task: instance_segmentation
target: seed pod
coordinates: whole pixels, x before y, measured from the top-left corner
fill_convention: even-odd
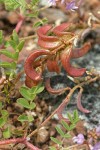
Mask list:
[[[29,56],[26,60],[24,68],[25,70],[26,75],[31,79],[35,81],[40,81],[41,79],[41,74],[36,72],[36,71],[33,66],[33,64],[36,58],[37,59],[39,56],[44,55],[49,55],[49,51],[47,50],[33,50],[35,51],[31,54]]]
[[[34,86],[38,85],[39,81],[35,81],[31,79],[27,76],[26,75],[25,84],[26,86],[30,88],[32,88]]]
[[[58,26],[53,29],[53,33],[54,33],[58,36],[62,36],[68,34],[72,34],[73,36],[73,33],[65,31],[64,33],[64,30],[69,28],[71,25],[71,23],[62,23],[62,24]]]
[[[38,45],[43,48],[48,49],[52,49],[57,48],[60,44],[60,42],[59,41],[53,42],[50,41],[50,42],[45,41],[40,38],[38,40]]]
[[[58,95],[62,94],[65,90],[66,88],[57,89],[53,89],[50,84],[50,79],[48,78],[45,83],[45,86],[48,92],[52,94],[58,94]]]
[[[61,53],[61,61],[64,68],[70,76],[77,77],[81,76],[85,73],[86,69],[84,68],[78,69],[80,68],[76,68],[72,66],[71,67],[70,61],[72,53],[72,51],[70,47],[69,49],[65,50]]]
[[[80,111],[84,113],[90,113],[90,111],[84,108],[83,107],[81,103],[82,91],[82,89],[81,89],[78,94],[77,99],[77,106]]]
[[[77,49],[72,50],[72,54],[71,58],[78,58],[83,56],[90,50],[91,46],[92,45],[88,42],[89,43],[84,44],[84,46],[80,48],[75,48]]]
[[[47,60],[47,67],[50,72],[53,72],[60,73],[60,69],[56,60],[49,60],[51,59]]]
[[[37,32],[38,35],[41,40],[53,42],[58,41],[58,38],[54,36],[48,36],[47,34],[50,30],[52,27],[51,25],[47,25],[40,27]]]

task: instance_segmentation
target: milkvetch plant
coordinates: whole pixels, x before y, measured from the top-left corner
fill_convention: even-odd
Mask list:
[[[2,132],[2,137],[5,140],[0,140],[0,145],[5,145],[9,144],[22,143],[28,148],[32,150],[38,150],[42,149],[34,145],[33,140],[31,145],[30,141],[29,143],[31,137],[37,133],[40,132],[40,128],[46,125],[46,124],[56,113],[61,124],[55,127],[57,132],[61,136],[62,141],[58,140],[56,137],[52,136],[51,139],[57,146],[57,148],[63,148],[63,140],[66,138],[73,138],[75,143],[82,145],[85,141],[89,148],[89,144],[88,141],[84,140],[84,135],[80,134],[75,136],[74,138],[70,136],[70,131],[74,130],[79,120],[79,118],[77,110],[72,113],[74,114],[67,113],[67,117],[63,117],[63,111],[70,101],[73,93],[77,91],[77,96],[75,100],[77,101],[77,107],[81,112],[86,113],[90,113],[90,111],[83,107],[81,103],[82,95],[84,86],[96,81],[100,78],[100,74],[97,70],[92,70],[88,71],[86,68],[82,68],[74,67],[71,62],[72,59],[77,59],[85,55],[91,48],[91,42],[84,43],[83,40],[84,36],[87,32],[88,26],[86,23],[73,24],[73,22],[61,23],[60,25],[54,26],[46,23],[48,22],[46,18],[41,19],[38,17],[40,12],[47,8],[38,8],[40,0],[28,0],[30,1],[22,0],[0,0],[0,4],[4,4],[6,11],[13,11],[18,12],[18,17],[19,19],[17,24],[11,35],[5,40],[5,38],[3,35],[3,31],[0,30],[0,56],[4,55],[12,60],[11,62],[3,61],[1,56],[0,65],[1,74],[0,79],[0,92],[1,96],[0,107],[0,128]],[[36,96],[44,90],[44,88],[50,93],[55,95],[56,94],[60,95],[67,92],[67,94],[65,98],[62,102],[48,117],[43,120],[35,130],[31,131],[30,125],[35,124],[35,119],[33,115],[36,107]],[[62,66],[66,72],[67,78],[68,78],[75,83],[74,87],[65,87],[60,89],[56,89],[52,88],[50,82],[50,78],[46,79],[43,73],[46,69],[50,72],[55,72],[60,75],[61,70]],[[20,53],[24,48],[26,40],[34,37],[38,36],[38,40],[37,44],[41,48],[33,50],[33,51],[27,58],[24,65],[24,70],[18,73],[17,71],[19,56]],[[35,35],[23,38],[19,38],[19,33],[23,24],[28,17],[36,19],[38,21],[34,21],[33,27],[37,30]],[[17,116],[17,120],[21,127],[21,129],[12,129],[12,125],[10,121],[10,116],[14,114],[6,109],[8,104],[10,105],[15,103],[24,110],[22,114],[14,112]],[[75,0],[50,0],[46,2],[48,2],[52,5],[56,6],[58,2],[59,3],[65,6],[67,10],[76,10],[82,5],[82,0],[77,1]],[[20,94],[19,98],[12,100],[11,93],[20,79],[22,74],[24,74],[25,71],[25,84],[18,89]],[[97,140],[98,143],[95,145],[93,144],[95,150],[100,143],[98,141],[99,133],[99,128],[88,133],[93,142]],[[76,47],[78,41],[82,41],[81,43],[81,47]],[[56,148],[51,146],[50,149],[52,150],[56,150]],[[12,52],[9,51],[10,47],[14,51]],[[64,127],[66,131],[62,131]]]

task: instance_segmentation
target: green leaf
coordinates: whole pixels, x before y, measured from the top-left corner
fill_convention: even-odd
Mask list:
[[[0,0],[0,3],[3,3],[4,1],[5,0]]]
[[[14,10],[18,8],[19,6],[20,8],[20,2],[19,4],[18,0],[4,0],[5,6],[7,10]]]
[[[25,40],[22,40],[18,45],[16,49],[18,49],[19,53],[23,48],[25,43]]]
[[[37,105],[33,102],[30,104],[30,108],[31,110],[35,108],[36,106]]]
[[[71,124],[70,126],[70,130],[72,130],[77,126],[75,124]]]
[[[15,128],[12,132],[13,135],[22,136],[24,136],[22,135],[26,132],[21,129],[20,130],[16,128],[16,130]]]
[[[29,100],[27,100],[23,98],[19,98],[18,100],[17,98],[17,103],[28,109],[30,109],[30,105],[28,101]]]
[[[28,121],[28,116],[24,114],[23,114],[18,117],[18,121],[22,122],[27,121]]]
[[[67,113],[68,119],[69,119],[72,124],[73,122],[73,118],[70,113]]]
[[[79,122],[80,118],[78,118],[74,120],[73,123],[73,124],[77,124],[75,123]]]
[[[50,150],[56,150],[56,148],[54,147],[49,147]]]
[[[38,4],[40,0],[31,0],[31,5],[33,5],[33,6]]]
[[[6,62],[0,62],[0,67],[6,68],[9,69],[7,68],[14,69],[16,68],[16,63],[14,62],[10,63]]]
[[[42,25],[42,22],[40,21],[35,23],[34,23],[33,27],[38,27]]]
[[[51,140],[57,144],[61,145],[63,143],[57,139],[58,138],[50,137]]]
[[[75,119],[79,118],[78,111],[76,109],[74,112],[74,119]]]
[[[15,42],[16,41],[10,40],[8,42],[8,47],[9,45],[15,50],[16,50],[16,46],[17,46]]]
[[[43,87],[41,83],[36,86],[31,88],[30,91],[32,93],[36,93],[37,94],[41,93],[44,89],[44,85]]]
[[[16,44],[17,46],[19,43],[19,38],[17,33],[14,29],[13,31],[12,38],[13,40]]]
[[[63,120],[62,119],[61,123],[65,129],[69,131],[70,129],[69,125]]]
[[[36,93],[37,94],[41,93],[44,89],[44,86],[37,86]]]
[[[63,137],[64,136],[64,132],[62,131],[60,127],[57,126],[55,127],[58,133]]]
[[[71,135],[67,133],[68,134],[66,134],[62,137],[67,138],[71,138]]]
[[[28,17],[37,18],[38,14],[39,16],[39,11],[35,11],[34,13],[28,14],[27,15]]]
[[[19,55],[19,53],[18,52],[14,53],[13,53],[8,50],[2,49],[1,51],[0,49],[0,53],[5,55],[6,56],[15,60],[17,60]]]
[[[5,119],[1,117],[0,120],[0,128],[1,128],[5,125],[6,121],[4,120]]]
[[[34,100],[35,96],[36,98],[36,93],[33,93],[29,91],[31,90],[27,87],[23,87],[25,86],[21,87],[19,91],[20,91],[21,95],[28,100],[32,100],[30,101]]]
[[[9,127],[7,128],[3,131],[3,137],[6,138],[10,138],[11,136],[11,132]]]
[[[31,122],[34,120],[34,119],[32,115],[28,115],[28,121]]]
[[[9,115],[7,110],[1,110],[2,117],[8,117]]]
[[[1,110],[3,106],[1,101],[0,103],[0,110]]]
[[[3,42],[3,33],[1,29],[0,31],[0,44],[4,43]]]
[[[43,18],[42,20],[43,24],[47,23],[48,22],[47,18]]]

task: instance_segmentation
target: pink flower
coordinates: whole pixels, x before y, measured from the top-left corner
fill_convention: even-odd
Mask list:
[[[77,136],[73,137],[72,141],[73,139],[73,142],[76,142],[78,144],[83,144],[84,140],[85,140],[83,134],[78,134]]]
[[[55,6],[56,4],[56,0],[50,0],[47,2],[51,3],[49,4]]]
[[[78,9],[78,6],[76,6],[75,0],[72,1],[68,3],[67,2],[66,9],[69,10],[73,10],[71,11]]]

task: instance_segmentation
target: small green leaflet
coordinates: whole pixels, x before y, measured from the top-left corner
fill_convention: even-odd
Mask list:
[[[19,91],[20,91],[21,95],[28,100],[30,100],[31,101],[35,99],[36,95],[36,93],[31,93],[29,88],[27,87],[21,87]]]
[[[22,122],[26,121],[31,122],[34,120],[33,116],[29,115],[31,116],[27,116],[26,114],[23,114],[18,117],[18,121]]]
[[[23,114],[18,117],[18,121],[22,122],[27,121],[28,121],[28,116],[24,114]]]
[[[25,42],[25,40],[22,40],[22,42],[21,40],[16,48],[16,50],[20,51],[19,52],[23,49]]]
[[[40,0],[31,0],[31,5],[33,5],[33,6],[38,4]]]
[[[8,57],[14,60],[17,60],[19,55],[19,53],[18,52],[14,53],[13,53],[8,50],[2,49],[1,51],[0,49],[0,53],[3,54]]]
[[[50,150],[56,150],[56,148],[54,147],[49,147]]]
[[[0,67],[8,68],[13,69],[17,68],[16,67],[16,63],[14,62],[10,63],[6,62],[0,62]]]
[[[62,119],[61,123],[65,129],[69,131],[70,129],[69,125],[63,120]]]
[[[6,122],[4,118],[2,116],[0,119],[0,127],[1,129],[3,125],[4,126]]]
[[[55,127],[58,133],[63,137],[64,136],[64,132],[62,131],[60,127],[57,126]]]
[[[3,40],[3,33],[1,29],[0,31],[0,44],[2,44]]]
[[[10,138],[11,134],[10,129],[8,126],[3,132],[3,137],[6,138]]]
[[[3,117],[8,117],[9,116],[8,111],[5,110],[1,110],[1,113]]]
[[[58,138],[50,137],[51,140],[57,144],[61,145],[63,143],[57,139]]]
[[[28,109],[30,109],[30,110],[35,108],[35,106],[36,106],[34,102],[33,101],[30,105],[28,101],[29,100],[27,100],[23,98],[19,98],[18,100],[17,98],[17,103]]]

